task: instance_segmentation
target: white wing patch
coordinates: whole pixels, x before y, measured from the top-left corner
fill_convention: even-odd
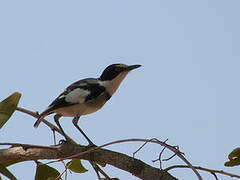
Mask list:
[[[88,95],[90,94],[90,91],[79,88],[77,88],[73,90],[66,95],[65,94],[65,98],[66,102],[75,103],[83,103]]]

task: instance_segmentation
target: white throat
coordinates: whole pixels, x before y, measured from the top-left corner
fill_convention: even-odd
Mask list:
[[[120,74],[115,78],[113,80],[103,81],[102,84],[106,89],[108,93],[112,96],[116,91],[121,83],[128,73],[127,71],[125,72],[124,72]]]

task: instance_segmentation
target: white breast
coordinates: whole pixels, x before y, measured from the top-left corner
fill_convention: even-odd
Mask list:
[[[106,89],[109,94],[112,95],[115,93],[121,83],[128,73],[127,71],[125,72],[124,72],[120,74],[114,79],[110,81],[103,81],[102,84]]]

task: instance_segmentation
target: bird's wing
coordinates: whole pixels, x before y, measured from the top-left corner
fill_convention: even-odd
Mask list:
[[[97,79],[89,78],[88,78],[76,82],[67,87],[64,92],[59,95],[49,106],[46,111],[49,113],[50,112],[56,109],[69,106],[86,102],[91,100],[97,97],[102,94],[105,90],[105,87],[104,87],[99,84]]]

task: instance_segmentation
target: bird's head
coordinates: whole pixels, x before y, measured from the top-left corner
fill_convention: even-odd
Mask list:
[[[109,65],[103,72],[100,77],[100,80],[105,81],[110,81],[116,78],[120,75],[122,74],[126,74],[132,70],[140,67],[142,65],[134,65],[118,64],[111,64],[113,65]]]
[[[99,79],[102,81],[102,84],[106,89],[110,95],[113,95],[118,88],[122,81],[131,70],[135,69],[140,67],[142,65],[134,65],[116,64],[111,64],[113,65],[109,65],[103,72]]]

